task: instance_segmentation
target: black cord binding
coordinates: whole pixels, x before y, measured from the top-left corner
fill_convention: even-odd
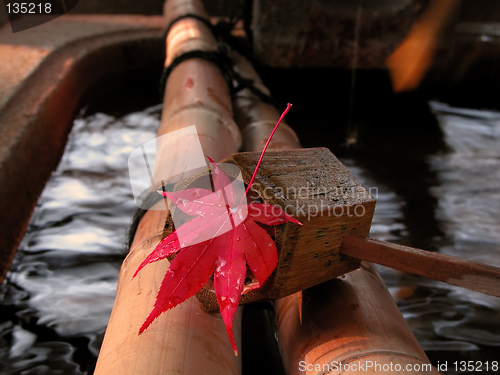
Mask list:
[[[191,14],[189,13],[184,15],[183,15],[171,21],[169,25],[166,28],[164,32],[164,38],[165,40],[168,35],[168,34],[175,23],[183,19],[190,18],[192,18],[202,22],[203,23],[213,32],[214,32],[214,27],[212,23],[204,17],[195,14]]]
[[[248,58],[248,54],[240,48],[240,42],[230,33],[238,21],[225,22],[220,20],[214,27],[207,19],[194,14],[187,14],[174,19],[168,26],[165,33],[165,38],[174,23],[185,18],[194,18],[203,22],[209,27],[219,42],[219,47],[217,51],[211,51],[195,50],[184,53],[174,59],[168,67],[165,67],[160,80],[160,92],[161,98],[163,98],[166,83],[170,74],[178,65],[187,60],[197,58],[210,62],[219,68],[227,82],[232,98],[238,92],[244,89],[248,89],[262,101],[273,106],[278,107],[277,103],[269,96],[254,86],[253,80],[244,78],[234,70],[234,62],[228,57],[227,50],[228,46],[237,50]]]

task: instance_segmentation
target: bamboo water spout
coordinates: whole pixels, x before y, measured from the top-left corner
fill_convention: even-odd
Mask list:
[[[116,299],[97,364],[95,374],[135,374],[241,374],[241,357],[235,357],[228,340],[221,316],[204,313],[195,297],[164,313],[142,334],[138,335],[139,328],[152,309],[160,283],[170,264],[167,260],[148,265],[134,280],[130,281],[132,275],[140,264],[161,239],[166,217],[166,210],[149,210],[141,220],[129,253],[122,266],[118,283]],[[195,124],[204,154],[219,160],[237,151],[240,141],[239,131],[232,119],[231,103],[227,84],[217,67],[203,60],[193,59],[182,62],[174,69],[167,81],[161,125],[158,132],[160,136]],[[184,18],[173,24],[167,38],[167,65],[179,54],[191,50],[216,48],[215,41],[208,28],[201,20]],[[189,139],[176,139],[174,147],[159,147],[155,165],[155,172],[159,167],[167,175],[190,156]],[[206,16],[200,1],[169,0],[164,4],[167,24],[185,14],[195,14],[202,17]],[[234,329],[238,344],[241,315],[238,311],[234,321]],[[179,178],[187,177],[191,171],[186,170]]]

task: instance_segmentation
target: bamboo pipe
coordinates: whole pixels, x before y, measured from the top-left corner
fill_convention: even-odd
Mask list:
[[[431,364],[404,320],[397,307],[375,268],[371,263],[361,262],[361,268],[344,276],[305,290],[301,293],[275,301],[275,313],[277,318],[278,342],[287,374],[316,374],[329,369],[332,373],[355,374],[364,371],[376,373],[399,374],[435,374],[439,373]],[[342,363],[343,368],[335,368]]]
[[[138,335],[139,328],[152,309],[161,281],[169,266],[168,261],[164,260],[147,265],[134,280],[129,280],[141,262],[149,255],[161,238],[166,218],[166,210],[149,210],[141,220],[129,254],[123,263],[118,282],[117,295],[94,374],[135,374],[241,374],[241,357],[235,357],[227,336],[220,314],[211,315],[203,311],[195,298],[191,298],[157,318],[146,331]],[[203,152],[218,161],[238,150],[240,137],[238,129],[232,120],[231,104],[227,84],[216,67],[202,60],[193,59],[183,62],[173,70],[167,82],[161,124],[158,131],[159,136],[192,125],[196,126]],[[174,56],[190,49],[204,48],[215,43],[207,28],[202,22],[187,18],[174,23],[167,38],[167,53]],[[188,157],[190,150],[186,147],[192,140],[178,139],[173,148],[158,148],[155,171],[160,163],[166,165],[165,172]],[[166,22],[176,18],[184,12],[206,16],[199,1],[170,0],[165,3]],[[240,345],[241,308],[239,309],[233,322],[236,344]],[[191,172],[185,170],[184,178]],[[172,56],[167,56],[167,64]]]
[[[334,366],[322,366],[326,364],[345,363],[359,367],[342,368],[338,373],[347,374],[358,374],[364,368],[367,372],[394,374],[405,373],[405,374],[440,373],[431,364],[405,321],[374,266],[367,262],[362,262],[361,268],[339,278],[275,301],[274,310],[277,321],[278,344],[287,374],[316,374],[336,373]],[[234,108],[238,124],[244,133],[244,151],[260,151],[263,146],[262,142],[265,123],[260,121],[261,117],[267,119],[266,112],[260,112],[246,103],[259,100],[252,94],[245,91],[243,99],[234,101]],[[237,67],[245,78],[251,78],[262,84],[250,64],[239,55]],[[274,147],[278,149],[292,149],[300,145],[297,140],[287,137],[290,131],[282,129],[283,137]],[[269,119],[275,122],[279,115]],[[424,370],[418,372],[417,367]],[[273,148],[272,141],[269,148]],[[401,366],[401,371],[396,370]]]
[[[243,150],[248,151],[261,151],[281,114],[270,104],[265,103],[248,89],[242,89],[236,96],[233,102],[234,114],[235,119],[240,129],[243,139]],[[235,64],[235,71],[240,74],[243,78],[252,80],[255,87],[268,96],[270,96],[269,90],[263,83],[252,65],[247,59],[237,52],[231,51],[229,56]],[[286,124],[286,119],[281,123],[269,145],[269,150],[293,149],[301,147],[299,139],[293,129]]]
[[[170,75],[166,84],[164,105],[162,113],[162,121],[158,131],[158,135],[167,134],[191,125],[195,125],[204,155],[208,156],[217,161],[222,159],[238,150],[241,145],[241,135],[233,119],[230,94],[225,80],[219,69],[213,64],[201,59],[189,59],[179,64]],[[217,51],[217,42],[210,29],[202,22],[194,18],[184,18],[174,23],[171,27],[166,40],[166,54],[165,66],[169,66],[175,58],[184,53],[195,50],[210,51]],[[187,14],[192,14],[209,19],[199,0],[171,0],[164,3],[164,12],[167,25],[181,16]],[[169,160],[173,157],[181,163],[192,158],[192,150],[188,147],[180,147],[173,151],[170,146],[159,143],[157,160]],[[155,166],[162,169],[161,174],[171,176],[170,170],[177,164],[172,162],[163,166]],[[175,179],[167,182],[173,183],[187,177],[187,174],[177,174]]]

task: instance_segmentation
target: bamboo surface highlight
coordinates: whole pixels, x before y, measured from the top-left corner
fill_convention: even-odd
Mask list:
[[[195,297],[162,314],[139,336],[138,330],[152,309],[162,279],[169,266],[169,261],[163,260],[146,266],[135,279],[129,280],[139,265],[151,252],[161,239],[166,217],[166,210],[149,210],[140,222],[129,254],[123,263],[118,282],[117,295],[94,374],[102,375],[117,374],[123,375],[190,374],[241,374],[241,357],[236,357],[230,345],[220,314],[210,314],[203,311]],[[240,133],[232,118],[231,102],[227,85],[217,67],[203,60],[193,59],[182,63],[172,71],[166,85],[163,114],[158,136],[195,124],[204,153],[217,161],[237,151],[240,143]],[[194,19],[186,18],[174,23],[167,38],[167,64],[176,56],[190,50],[216,48],[215,40],[204,23]],[[168,0],[164,7],[167,24],[181,15],[189,13],[207,17],[199,0]],[[159,149],[156,162],[171,165],[182,162],[189,154],[188,140],[179,139],[174,148]],[[233,323],[236,343],[240,347],[241,308],[238,310]],[[189,176],[187,171],[182,178]]]
[[[361,262],[361,268],[344,276],[305,290],[301,293],[275,301],[275,312],[277,320],[278,343],[287,374],[317,374],[326,369],[324,364],[330,364],[331,373],[341,373],[333,365],[343,363],[342,374],[358,374],[363,368],[367,373],[386,374],[440,374],[437,370],[432,366],[405,321],[374,266],[367,262]]]
[[[340,370],[323,365],[335,363],[361,364],[367,373],[402,374],[440,374],[429,361],[404,319],[376,269],[371,263],[361,261],[361,268],[338,278],[275,301],[274,310],[277,323],[278,345],[287,374],[360,374],[360,367]],[[238,124],[244,135],[243,139],[244,151],[261,151],[268,121],[275,123],[280,115],[268,116],[268,112],[257,110],[258,106],[248,105],[249,101],[259,101],[246,92],[251,97],[234,101],[234,109]],[[281,150],[297,148],[300,144],[297,138],[290,136],[290,130],[282,124],[275,135],[281,132],[279,141],[270,144],[268,150],[277,149]],[[245,71],[245,77],[261,81],[253,69],[245,68],[246,63],[240,63],[237,67]],[[402,370],[398,371],[396,365],[400,365]],[[371,363],[374,367],[366,368]],[[375,369],[375,364],[382,366]]]

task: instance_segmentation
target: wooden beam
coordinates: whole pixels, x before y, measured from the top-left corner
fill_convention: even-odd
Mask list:
[[[426,277],[494,296],[500,297],[500,268],[444,254],[427,251],[355,235],[349,235],[344,237],[340,250],[342,254],[376,263],[402,271]]]

